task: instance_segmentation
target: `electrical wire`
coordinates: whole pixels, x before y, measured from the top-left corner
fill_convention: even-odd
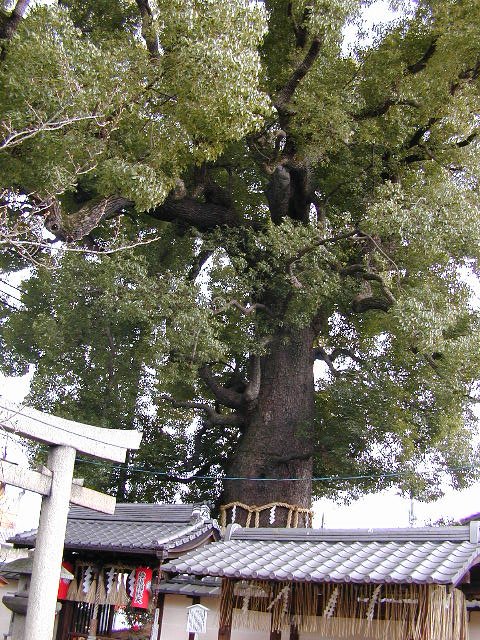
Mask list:
[[[0,289],[0,293],[13,299],[23,304],[22,300],[18,297],[13,294],[3,291],[5,290]]]
[[[10,287],[23,294],[24,292],[23,290],[16,286],[11,284],[7,281],[1,278],[0,279],[0,283],[2,283]]]
[[[12,305],[6,301],[0,298],[0,304],[2,304],[7,307],[8,307],[13,310],[16,311],[18,310],[18,308]]]
[[[265,478],[253,477],[229,476],[216,476],[212,475],[196,476],[182,478],[178,476],[172,477],[171,473],[159,470],[145,468],[125,465],[117,465],[116,469],[124,469],[130,472],[137,472],[161,477],[163,480],[175,482],[200,480],[233,481],[270,482],[299,482],[303,481],[322,482],[330,482],[335,483],[362,480],[364,479],[375,480],[399,477],[411,473],[411,470],[406,470],[388,473],[376,474],[368,474],[345,476],[322,476],[309,478],[275,478],[269,477]],[[456,471],[469,471],[478,470],[480,467],[475,465],[452,467],[445,468],[445,471],[455,472]],[[105,466],[101,463],[88,459],[77,457],[77,462],[80,462],[96,466]]]
[[[118,465],[117,463],[116,468],[160,477],[166,481],[177,482],[193,481],[198,480],[232,481],[273,482],[303,482],[307,481],[318,482],[329,482],[333,483],[350,482],[361,480],[378,480],[399,477],[412,473],[410,469],[387,473],[377,474],[366,474],[346,476],[323,476],[308,478],[300,478],[292,477],[286,478],[230,476],[208,475],[185,477],[177,475],[174,478],[170,472],[127,465]],[[0,403],[0,408],[9,411],[14,411],[14,415],[20,415],[27,418],[44,425],[56,428],[67,433],[71,433],[69,430],[27,414],[22,413],[23,406],[15,410],[5,406]],[[444,471],[451,472],[472,471],[480,469],[479,465],[466,465],[457,467],[446,467]],[[77,462],[98,466],[105,466],[105,463],[95,461],[81,457],[77,457]],[[83,435],[81,436],[93,441],[112,446],[112,442],[106,442],[87,436]],[[15,434],[17,430],[13,430]]]

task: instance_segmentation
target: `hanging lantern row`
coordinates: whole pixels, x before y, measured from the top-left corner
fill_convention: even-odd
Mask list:
[[[62,594],[59,589],[59,599],[63,599],[78,602],[84,602],[89,604],[112,605],[118,607],[130,606],[144,609],[148,608],[151,591],[152,574],[153,570],[148,567],[133,568],[129,574],[125,574],[125,567],[118,567],[114,566],[98,569],[92,565],[78,567],[74,578],[70,583],[66,592],[64,587]]]

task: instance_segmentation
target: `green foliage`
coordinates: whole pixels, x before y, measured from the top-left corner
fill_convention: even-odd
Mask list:
[[[27,237],[26,208],[38,199],[60,198],[67,215],[91,199],[118,194],[134,203],[127,217],[103,221],[92,237],[102,248],[135,243],[157,235],[157,242],[110,254],[72,252],[54,247],[45,266],[39,254],[22,286],[22,306],[2,312],[2,371],[17,376],[32,362],[36,369],[29,401],[46,410],[107,427],[134,427],[144,430],[144,447],[130,459],[126,482],[128,500],[171,499],[180,486],[141,472],[142,466],[175,474],[224,475],[243,431],[235,424],[207,424],[203,403],[227,422],[234,410],[219,407],[214,393],[198,374],[209,364],[219,384],[243,393],[252,355],[270,357],[274,338],[293,336],[310,324],[316,327],[314,347],[332,357],[316,367],[316,400],[313,430],[315,476],[366,476],[353,483],[317,483],[315,494],[352,495],[394,484],[424,499],[436,495],[439,476],[447,470],[455,487],[473,480],[475,420],[470,408],[480,365],[478,313],[470,301],[480,258],[479,147],[478,143],[480,2],[418,2],[390,26],[378,28],[372,40],[347,54],[342,46],[342,28],[359,18],[362,3],[351,1],[153,0],[148,35],[159,47],[153,60],[142,38],[142,25],[136,2],[62,0],[59,6],[34,7],[5,47],[0,64],[0,156],[2,236]],[[180,220],[160,222],[150,215],[179,184],[180,176],[189,192],[189,204],[221,206],[207,195],[213,182],[231,202],[238,224],[206,228]],[[305,197],[312,206],[302,221],[290,211],[280,220],[270,213],[265,193],[279,167],[292,175],[304,169]],[[123,482],[121,470],[83,465],[82,473],[99,488],[110,489]],[[279,93],[305,63],[310,46],[318,41],[321,51],[284,105],[278,103]],[[181,490],[191,499],[216,499],[221,484],[200,478]],[[0,264],[6,272],[26,265],[5,240]]]
[[[44,196],[74,190],[79,176],[89,173],[95,178],[97,193],[104,194],[122,191],[142,211],[162,202],[188,163],[215,159],[227,143],[258,127],[269,110],[268,98],[258,89],[259,59],[256,48],[265,28],[263,12],[256,6],[239,0],[229,3],[167,3],[168,7],[158,6],[159,18],[156,25],[165,49],[157,64],[152,65],[145,48],[141,45],[132,20],[134,3],[89,3],[65,2],[60,8],[38,7],[31,11],[8,46],[8,54],[0,69],[0,111],[3,117],[0,131],[5,137],[35,130],[35,135],[24,142],[21,155],[0,152],[1,187],[21,184],[27,192],[35,191]]]

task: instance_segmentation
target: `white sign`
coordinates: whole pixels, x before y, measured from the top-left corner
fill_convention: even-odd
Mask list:
[[[187,607],[188,614],[187,621],[187,632],[192,633],[206,633],[207,623],[207,617],[209,609],[203,605],[198,604]]]

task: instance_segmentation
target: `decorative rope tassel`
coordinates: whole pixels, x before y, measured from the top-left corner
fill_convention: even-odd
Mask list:
[[[119,587],[117,593],[117,598],[115,604],[120,607],[127,606],[130,600],[125,587],[124,578],[123,574],[120,574]]]
[[[106,604],[107,595],[106,592],[105,585],[103,577],[103,572],[100,570],[98,578],[98,584],[96,592],[95,602],[98,604]]]
[[[85,597],[84,601],[89,604],[95,604],[95,600],[97,589],[97,582],[96,578],[94,578],[91,583],[88,592]]]
[[[66,598],[66,600],[71,601],[75,601],[78,599],[78,595],[79,587],[75,576],[71,582],[70,582],[67,593]]]

